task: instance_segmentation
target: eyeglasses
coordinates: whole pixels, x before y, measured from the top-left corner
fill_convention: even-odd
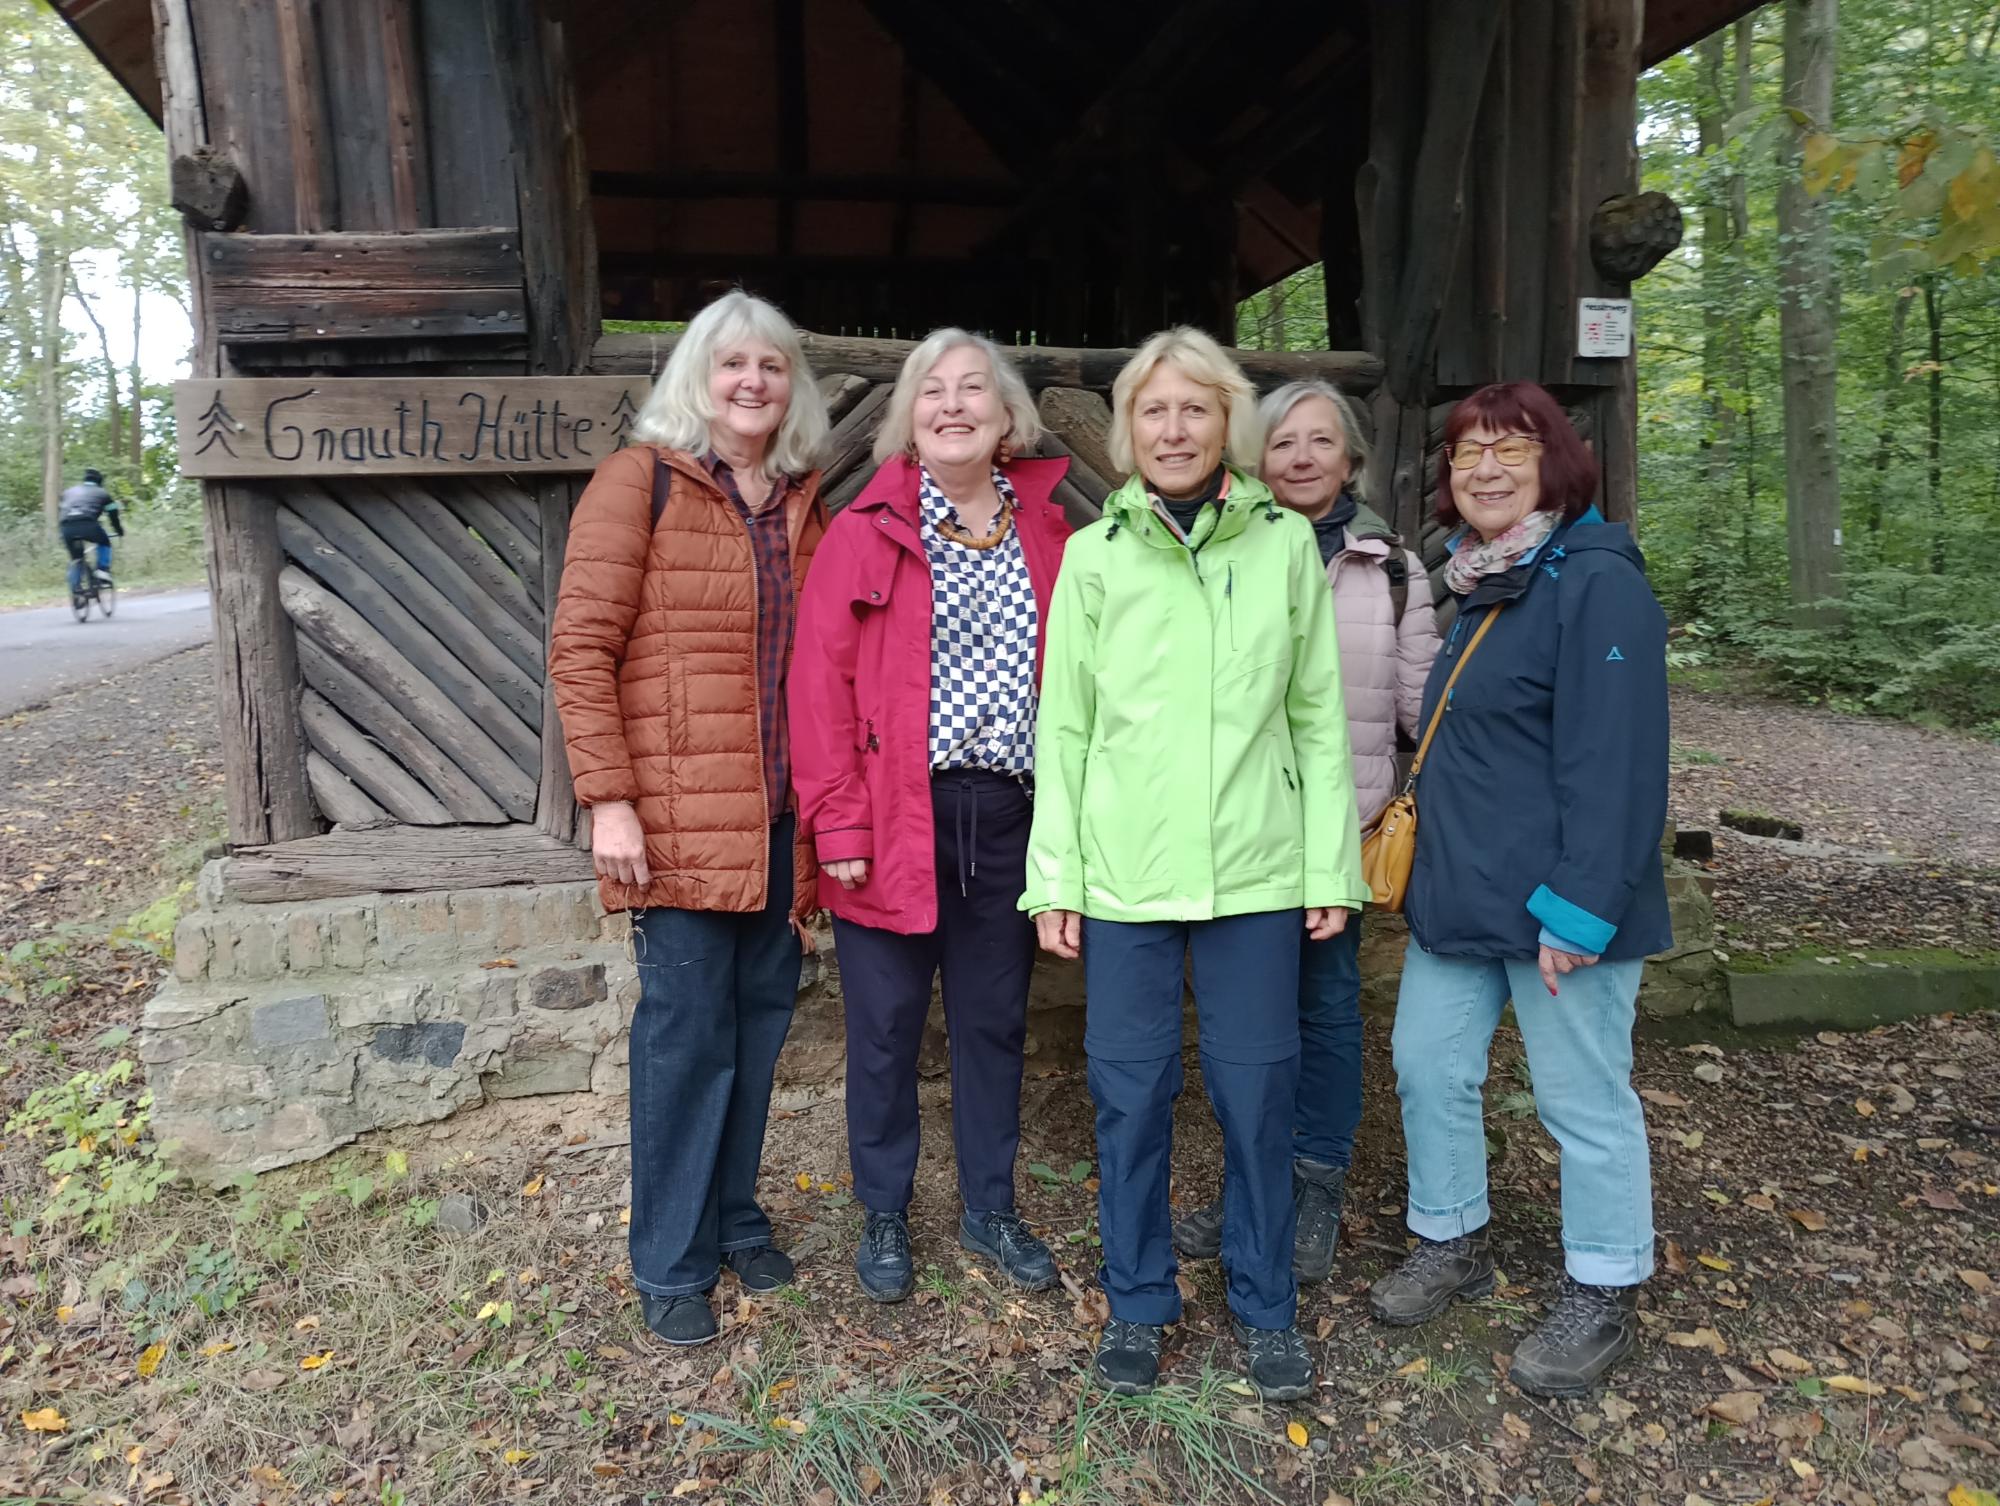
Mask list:
[[[1485,451],[1491,450],[1496,460],[1505,467],[1525,464],[1541,447],[1542,441],[1531,436],[1509,434],[1489,443],[1464,440],[1443,447],[1452,469],[1469,470],[1478,467]]]

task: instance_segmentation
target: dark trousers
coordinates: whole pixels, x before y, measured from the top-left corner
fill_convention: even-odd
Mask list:
[[[1113,1317],[1160,1325],[1181,1317],[1168,1202],[1174,1104],[1182,1089],[1181,1011],[1186,963],[1191,957],[1204,1079],[1224,1140],[1224,1220],[1221,1259],[1227,1270],[1229,1307],[1248,1327],[1289,1327],[1296,1316],[1296,1283],[1290,1268],[1296,1216],[1292,1196],[1292,1121],[1299,1067],[1299,976],[1301,911],[1287,910],[1195,922],[1131,923],[1083,920],[1083,953],[1087,994],[1086,1045],[1090,1089],[1096,1103],[1102,1279]]]
[[[759,912],[739,913],[653,908],[633,912],[633,942],[642,990],[630,1031],[630,1100],[633,1195],[629,1242],[636,1286],[662,1297],[705,1291],[715,1284],[724,1252],[770,1244],[772,1228],[755,1195],[774,1069],[791,1021],[800,973],[800,944],[790,925],[793,816],[789,813],[771,827],[768,902]]]
[[[1351,912],[1343,932],[1324,941],[1301,940],[1299,1004],[1301,1047],[1292,1148],[1299,1157],[1344,1168],[1351,1164],[1353,1143],[1362,1108],[1362,1022],[1359,1007],[1360,977],[1358,955],[1362,916]]]
[[[939,906],[936,930],[908,936],[835,918],[833,924],[845,1006],[847,1053],[846,1111],[855,1194],[866,1208],[880,1212],[904,1211],[910,1202],[919,1149],[917,1063],[935,978],[940,975],[950,1055],[953,1133],[961,1198],[969,1211],[1012,1211],[1028,989],[1035,948],[1033,922],[1016,908],[1024,883],[1031,800],[1019,781],[995,773],[950,771],[934,775],[931,787]]]

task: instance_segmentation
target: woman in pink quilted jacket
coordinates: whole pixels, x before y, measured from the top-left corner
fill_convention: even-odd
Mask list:
[[[1439,645],[1429,581],[1420,561],[1358,496],[1367,449],[1351,405],[1336,388],[1321,382],[1295,382],[1265,397],[1260,414],[1267,436],[1260,473],[1279,503],[1311,519],[1334,596],[1341,670],[1361,828],[1371,828],[1395,791],[1397,730],[1415,738],[1425,680]],[[1302,1281],[1322,1280],[1329,1274],[1337,1242],[1353,1136],[1361,1114],[1362,1073],[1358,918],[1328,941],[1303,940],[1300,975],[1301,1057],[1294,1121],[1295,1272]],[[1220,1249],[1222,1206],[1220,1196],[1176,1226],[1175,1245],[1185,1256],[1213,1257]]]

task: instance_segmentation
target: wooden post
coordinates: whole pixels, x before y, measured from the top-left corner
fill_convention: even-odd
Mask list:
[[[1581,134],[1577,154],[1580,182],[1588,185],[1587,202],[1577,203],[1569,250],[1582,277],[1581,290],[1608,297],[1630,297],[1631,285],[1606,278],[1591,263],[1587,249],[1591,213],[1604,198],[1637,191],[1637,93],[1643,0],[1582,0],[1582,75]],[[1612,370],[1596,377],[1604,388],[1592,401],[1596,452],[1603,471],[1601,505],[1608,520],[1633,521],[1637,505],[1636,353],[1611,364]],[[1576,334],[1574,296],[1561,312],[1572,353]]]

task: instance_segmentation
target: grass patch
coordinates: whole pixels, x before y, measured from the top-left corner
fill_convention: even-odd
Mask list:
[[[1130,1499],[1129,1486],[1135,1483],[1166,1499],[1194,1501],[1240,1501],[1252,1496],[1275,1501],[1281,1499],[1271,1485],[1271,1462],[1286,1447],[1282,1412],[1264,1409],[1238,1389],[1243,1382],[1206,1364],[1192,1381],[1163,1384],[1145,1396],[1114,1399],[1078,1377],[1077,1403],[1069,1431],[1064,1470],[1056,1485],[1063,1506],[1105,1506]]]

